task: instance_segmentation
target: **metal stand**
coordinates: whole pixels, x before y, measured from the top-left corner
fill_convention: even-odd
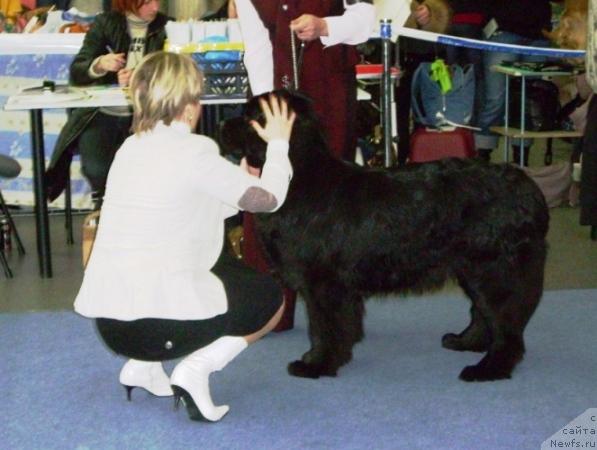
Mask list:
[[[382,19],[380,25],[380,34],[382,41],[382,63],[383,67],[382,80],[382,100],[381,104],[382,108],[384,144],[384,163],[385,167],[390,167],[394,165],[394,154],[392,142],[392,112],[391,108],[392,90],[393,89],[391,77],[391,19]]]

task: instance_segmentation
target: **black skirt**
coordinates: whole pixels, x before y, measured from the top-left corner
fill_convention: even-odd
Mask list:
[[[212,271],[224,284],[228,302],[228,309],[226,313],[212,318],[200,320],[177,320],[153,318],[140,319],[132,321],[123,321],[105,318],[96,319],[97,330],[108,347],[116,353],[130,358],[149,361],[160,361],[179,358],[185,356],[223,336],[245,336],[256,332],[265,326],[281,306],[283,301],[281,288],[271,276],[257,272],[223,251]]]

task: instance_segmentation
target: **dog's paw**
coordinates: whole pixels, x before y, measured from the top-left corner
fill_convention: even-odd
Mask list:
[[[319,365],[306,363],[300,360],[292,362],[288,364],[288,373],[293,376],[316,379],[322,376],[326,376],[335,377],[337,374],[337,369],[325,368]]]
[[[459,335],[452,333],[447,333],[442,338],[442,346],[447,349],[458,351],[484,352],[488,350],[488,345],[484,342],[473,342],[469,339],[465,339]]]
[[[502,370],[486,366],[487,365],[477,364],[479,365],[465,367],[460,374],[459,378],[464,381],[470,382],[477,381],[493,381],[503,379],[511,379],[511,371],[502,369]]]

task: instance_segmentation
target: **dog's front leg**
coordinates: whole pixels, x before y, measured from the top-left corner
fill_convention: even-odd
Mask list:
[[[352,346],[362,335],[356,336],[358,330],[362,330],[362,314],[355,314],[355,311],[362,311],[361,307],[355,308],[350,296],[345,295],[345,289],[327,283],[305,295],[309,324],[309,333],[311,344],[311,349],[303,355],[302,359],[289,364],[288,370],[291,375],[302,377],[315,378],[322,376],[336,376],[338,368],[347,363],[352,357]]]

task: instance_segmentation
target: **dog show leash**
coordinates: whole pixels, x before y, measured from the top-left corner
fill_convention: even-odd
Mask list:
[[[305,42],[301,40],[300,48],[300,52],[297,56],[296,35],[294,31],[290,30],[291,55],[293,76],[293,89],[297,91],[299,90],[299,72],[302,65],[303,55],[304,54]]]

